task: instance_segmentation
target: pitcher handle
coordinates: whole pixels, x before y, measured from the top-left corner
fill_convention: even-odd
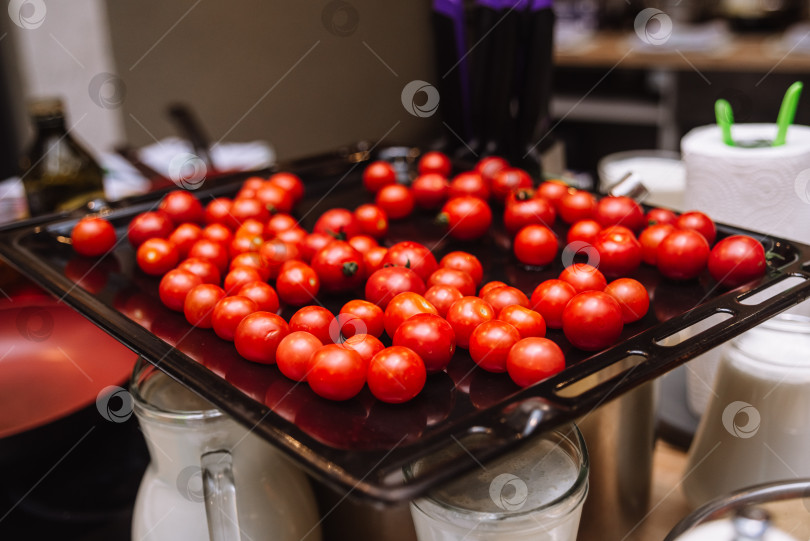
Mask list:
[[[240,541],[240,534],[238,520],[236,496],[232,465],[232,457],[229,451],[219,450],[206,453],[201,456],[201,463],[206,514],[209,532],[210,541]]]

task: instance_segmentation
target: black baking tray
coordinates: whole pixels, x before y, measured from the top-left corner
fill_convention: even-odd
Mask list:
[[[668,282],[653,268],[644,265],[633,275],[651,291],[651,308],[641,321],[625,326],[620,342],[599,353],[587,353],[571,348],[560,331],[548,332],[566,353],[566,368],[554,377],[522,390],[504,374],[492,374],[477,368],[465,350],[458,351],[445,372],[430,376],[423,392],[413,402],[390,406],[375,400],[367,389],[350,401],[335,403],[318,398],[307,386],[287,380],[274,366],[253,364],[239,357],[231,343],[219,339],[212,331],[192,328],[181,315],[162,307],[158,297],[158,279],[142,274],[134,263],[134,251],[125,239],[126,225],[134,215],[157,206],[162,191],[118,203],[105,212],[122,240],[110,254],[96,261],[77,257],[66,240],[79,215],[51,216],[14,224],[0,230],[0,255],[117,339],[284,451],[307,470],[344,493],[386,504],[415,498],[440,483],[502,453],[534,434],[573,420],[810,297],[810,246],[718,224],[719,237],[742,232],[760,238],[767,249],[781,256],[780,264],[759,280],[727,293],[719,290],[707,273],[688,283]],[[475,253],[485,265],[485,280],[504,280],[530,294],[537,283],[560,274],[561,260],[542,270],[524,268],[514,258],[496,206],[492,232],[476,243],[450,240],[433,221],[434,213],[419,212],[405,221],[392,222],[386,245],[407,239],[423,242],[439,257],[455,249]],[[331,207],[354,207],[372,198],[361,187],[362,162],[330,162],[329,174],[320,174],[315,166],[302,171],[308,195],[295,212],[309,230],[320,213]],[[407,464],[447,447],[455,450],[450,459],[414,478],[403,479],[402,468]],[[246,175],[233,175],[195,192],[205,202],[217,196],[235,194]],[[318,299],[335,313],[352,294]],[[565,239],[564,224],[557,222],[555,231]],[[285,308],[281,314],[288,318],[295,309]]]

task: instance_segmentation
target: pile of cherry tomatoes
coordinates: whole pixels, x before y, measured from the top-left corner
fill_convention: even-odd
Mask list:
[[[325,210],[309,232],[289,213],[304,196],[304,183],[290,172],[246,180],[234,198],[215,198],[205,206],[189,191],[168,192],[155,210],[139,214],[130,222],[126,236],[136,251],[137,264],[144,273],[161,277],[158,294],[165,307],[183,313],[190,325],[212,329],[221,339],[232,341],[241,357],[257,363],[275,364],[287,378],[308,383],[315,393],[330,400],[347,400],[367,385],[374,396],[387,403],[407,402],[421,392],[428,374],[445,370],[457,347],[466,348],[479,367],[492,372],[506,372],[520,386],[529,386],[564,369],[566,360],[558,344],[544,337],[548,328],[561,329],[572,346],[592,352],[609,346],[619,339],[624,325],[641,319],[649,308],[649,295],[642,284],[629,277],[642,262],[655,266],[670,280],[690,280],[707,268],[721,287],[735,287],[764,275],[767,261],[761,243],[747,236],[730,236],[710,248],[716,237],[715,224],[704,214],[692,211],[678,216],[666,209],[654,209],[646,214],[634,200],[624,197],[597,198],[558,181],[547,181],[535,188],[530,175],[495,156],[482,159],[473,170],[460,173],[450,181],[451,162],[442,152],[427,152],[419,162],[419,174],[409,187],[397,182],[396,170],[384,160],[369,164],[362,175],[365,188],[375,194],[375,203]],[[473,242],[487,233],[493,223],[492,201],[504,207],[503,220],[517,261],[529,267],[546,267],[559,256],[562,243],[550,228],[557,218],[570,225],[562,255],[565,268],[558,278],[539,282],[530,295],[503,282],[484,282],[483,264],[470,252],[454,251],[438,260],[426,246],[409,240],[382,247],[391,220],[406,219],[417,207],[438,210],[437,220],[452,238]],[[72,245],[78,254],[95,258],[113,249],[118,239],[111,223],[93,215],[79,220],[72,233]],[[350,300],[335,314],[318,304],[318,295],[363,290],[363,297]],[[281,304],[302,307],[287,321],[278,315]],[[392,342],[387,348],[380,339],[385,332]]]

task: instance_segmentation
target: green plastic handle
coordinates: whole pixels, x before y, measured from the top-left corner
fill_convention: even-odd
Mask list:
[[[731,127],[734,122],[733,114],[730,103],[724,99],[718,99],[715,104],[715,114],[717,123],[721,131],[723,142],[729,146],[736,146],[731,133]]]
[[[788,128],[793,123],[799,100],[803,86],[803,82],[797,81],[792,84],[787,90],[780,107],[777,120],[777,124],[778,128],[776,137],[773,141],[772,146],[780,146],[785,144]]]

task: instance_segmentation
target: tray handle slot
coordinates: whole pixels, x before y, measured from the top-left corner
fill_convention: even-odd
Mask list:
[[[678,345],[734,317],[734,314],[726,311],[717,311],[710,315],[672,333],[654,341],[655,344],[664,347],[673,347]]]
[[[807,278],[800,275],[788,275],[783,278],[770,284],[764,288],[745,293],[737,297],[737,300],[740,304],[748,306],[755,306],[760,304],[805,282]]]
[[[612,382],[618,383],[640,364],[647,360],[646,356],[639,353],[629,353],[627,356],[581,379],[571,382],[564,382],[554,390],[554,393],[561,398],[570,399],[574,399],[582,396],[599,386]]]

